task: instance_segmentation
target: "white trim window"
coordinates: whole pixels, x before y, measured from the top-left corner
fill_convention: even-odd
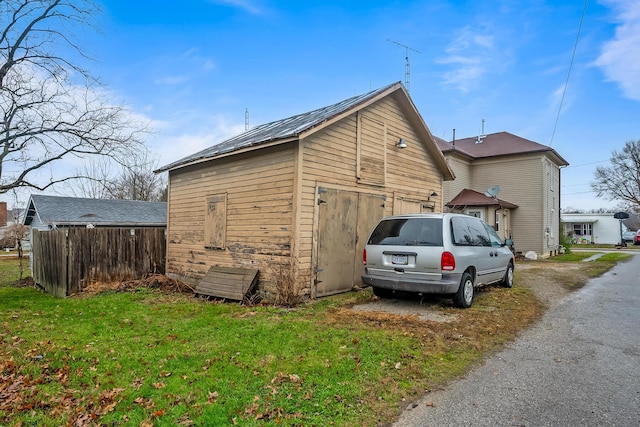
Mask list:
[[[470,209],[468,210],[467,211],[467,215],[475,217],[481,219],[483,219],[483,211],[481,210],[474,209]]]

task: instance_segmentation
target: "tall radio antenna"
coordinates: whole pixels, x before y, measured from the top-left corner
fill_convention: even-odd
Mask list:
[[[400,43],[391,39],[387,39],[388,41],[393,43],[401,47],[405,48],[405,81],[404,85],[408,93],[410,90],[410,68],[409,53],[408,55],[409,50],[413,51],[417,53],[421,53],[421,52],[406,45]]]
[[[245,110],[245,131],[249,130],[249,112],[247,107]]]

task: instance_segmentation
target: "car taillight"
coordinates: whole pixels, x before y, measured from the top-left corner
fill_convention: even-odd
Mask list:
[[[364,249],[363,252],[363,264],[366,265],[367,263],[366,249]]]
[[[442,253],[441,260],[441,270],[447,271],[451,271],[455,270],[455,260],[454,255],[450,252],[446,252],[446,251]]]

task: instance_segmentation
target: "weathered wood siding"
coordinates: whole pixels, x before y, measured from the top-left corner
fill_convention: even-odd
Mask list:
[[[173,170],[169,175],[169,212],[167,268],[169,273],[196,283],[203,277],[211,266],[253,268],[260,270],[260,289],[270,294],[279,286],[282,271],[293,271],[297,289],[303,294],[314,295],[314,277],[316,264],[318,233],[318,188],[323,187],[370,195],[384,205],[383,214],[393,214],[394,198],[415,201],[417,207],[429,201],[429,210],[442,211],[442,173],[425,147],[433,141],[420,141],[418,133],[408,121],[402,108],[393,96],[388,96],[371,105],[300,137],[300,141],[295,141]],[[357,235],[354,266],[361,266],[361,246],[370,230],[362,231],[362,221],[356,221]],[[214,216],[222,210],[211,207],[211,202],[220,203],[223,199],[226,222],[223,229],[215,225]],[[400,150],[395,145],[400,138],[405,138],[408,147]],[[345,281],[352,282],[360,275],[355,271]],[[368,222],[375,220],[365,215],[357,215]],[[440,195],[429,200],[429,194],[435,191]],[[214,248],[223,239],[224,248]],[[215,242],[207,247],[206,241]]]
[[[276,266],[289,263],[291,256],[294,167],[295,144],[284,144],[277,147],[265,148],[249,154],[241,154],[176,170],[170,172],[167,271],[195,283],[206,274],[210,266],[255,268],[260,270],[260,285],[268,290],[275,285],[274,271]],[[225,202],[226,223],[223,230],[216,228],[214,234],[219,239],[224,234],[224,248],[214,248],[205,239],[205,220],[211,199],[220,201],[223,194]]]
[[[34,230],[32,252],[33,268],[32,273],[35,281],[51,294],[62,297],[81,292],[88,283],[95,281],[108,282],[139,278],[149,273],[164,273],[166,244],[164,228],[97,228],[93,229],[79,228],[70,228],[47,231]]]
[[[397,102],[390,96],[376,103],[344,118],[338,122],[313,134],[302,141],[302,171],[299,182],[300,206],[297,215],[296,223],[299,228],[296,244],[296,261],[300,271],[313,272],[315,265],[314,217],[316,213],[316,189],[320,186],[387,196],[384,215],[391,215],[394,211],[394,197],[404,197],[427,202],[430,192],[436,191],[440,196],[431,199],[434,211],[442,212],[442,174],[409,123]],[[374,158],[378,169],[384,175],[373,181],[365,169]],[[401,137],[405,139],[408,148],[400,149],[394,145]],[[372,135],[382,135],[379,130],[384,128],[384,141],[372,137]],[[364,235],[357,238],[361,243],[365,239]],[[360,133],[360,146],[356,143]],[[379,151],[375,156],[368,153]]]

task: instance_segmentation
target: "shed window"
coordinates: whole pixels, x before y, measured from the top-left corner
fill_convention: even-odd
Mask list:
[[[225,249],[226,227],[226,194],[211,195],[207,199],[205,215],[205,247],[213,249]]]

